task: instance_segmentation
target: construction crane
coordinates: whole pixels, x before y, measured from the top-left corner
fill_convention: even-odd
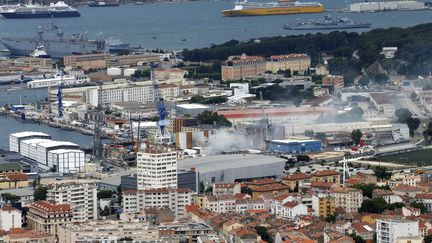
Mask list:
[[[167,130],[166,131],[166,127],[169,125],[169,121],[167,118],[169,113],[166,109],[160,91],[159,86],[156,79],[154,70],[157,65],[151,62],[150,67],[150,74],[153,87],[155,107],[158,113],[159,119],[157,122],[157,124],[159,127],[155,137],[155,142],[158,144],[162,144],[166,143],[167,144],[171,143],[171,136]]]
[[[61,78],[59,83],[58,84],[58,90],[57,94],[58,102],[57,106],[58,114],[57,113],[58,118],[63,118],[63,112],[62,95],[62,87],[63,77],[63,73],[61,70],[60,76],[61,74]]]

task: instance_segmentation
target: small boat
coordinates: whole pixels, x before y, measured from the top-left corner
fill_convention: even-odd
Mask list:
[[[34,51],[30,54],[31,57],[40,58],[50,58],[50,54],[49,56],[46,51],[44,46],[42,45],[38,45]]]
[[[136,5],[143,5],[145,3],[142,1],[138,1],[137,0]]]

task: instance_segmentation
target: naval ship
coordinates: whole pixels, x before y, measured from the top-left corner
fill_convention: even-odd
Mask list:
[[[294,24],[288,24],[284,26],[284,29],[295,30],[316,30],[337,29],[343,29],[366,28],[371,28],[371,23],[362,23],[356,22],[349,18],[345,17],[332,18],[329,14],[322,19],[319,19],[311,21],[298,23]]]
[[[18,5],[4,6],[0,8],[0,15],[5,18],[8,19],[36,18],[50,18],[73,17],[80,17],[80,14],[77,9],[74,8],[61,1],[56,3],[52,3],[49,5],[30,4],[22,5]]]
[[[59,58],[68,55],[79,54],[83,54],[97,52],[108,52],[114,50],[125,50],[130,46],[116,39],[110,38],[105,39],[100,36],[95,40],[88,40],[86,33],[73,34],[70,38],[66,38],[60,28],[51,22],[39,26],[36,37],[5,37],[0,39],[0,41],[9,51],[12,56],[28,56],[39,46],[43,46],[48,56]]]

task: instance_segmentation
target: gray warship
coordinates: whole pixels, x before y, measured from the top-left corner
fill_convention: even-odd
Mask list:
[[[37,31],[37,36],[33,37],[5,37],[0,39],[0,41],[9,51],[12,56],[28,56],[39,46],[43,46],[47,54],[52,57],[59,58],[69,55],[78,54],[82,54],[98,52],[108,52],[112,50],[126,49],[130,46],[112,38],[105,39],[100,35],[94,40],[89,40],[86,33],[80,33],[71,35],[69,38],[65,38],[63,31],[52,22],[40,25]]]

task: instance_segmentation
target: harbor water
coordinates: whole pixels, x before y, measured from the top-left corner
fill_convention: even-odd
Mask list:
[[[132,45],[147,48],[177,49],[206,47],[212,44],[219,44],[232,39],[245,40],[262,37],[297,34],[311,32],[327,32],[322,30],[318,31],[284,30],[283,25],[307,21],[312,19],[321,18],[328,14],[335,17],[346,16],[357,22],[367,22],[372,24],[372,28],[406,27],[429,22],[432,17],[432,11],[409,11],[370,13],[345,13],[329,12],[325,13],[242,17],[223,17],[221,11],[233,8],[235,1],[200,1],[198,2],[168,3],[157,3],[140,5],[130,4],[117,7],[102,8],[78,7],[82,17],[76,18],[63,18],[53,19],[55,23],[65,32],[65,36],[74,33],[87,32],[89,38],[94,39],[98,33],[102,33],[106,36],[112,36]],[[39,25],[48,21],[47,19],[0,19],[0,37],[13,36],[34,36]],[[330,11],[343,8],[355,1],[329,0],[322,0],[326,10]],[[367,29],[359,29],[351,31],[367,31]]]

